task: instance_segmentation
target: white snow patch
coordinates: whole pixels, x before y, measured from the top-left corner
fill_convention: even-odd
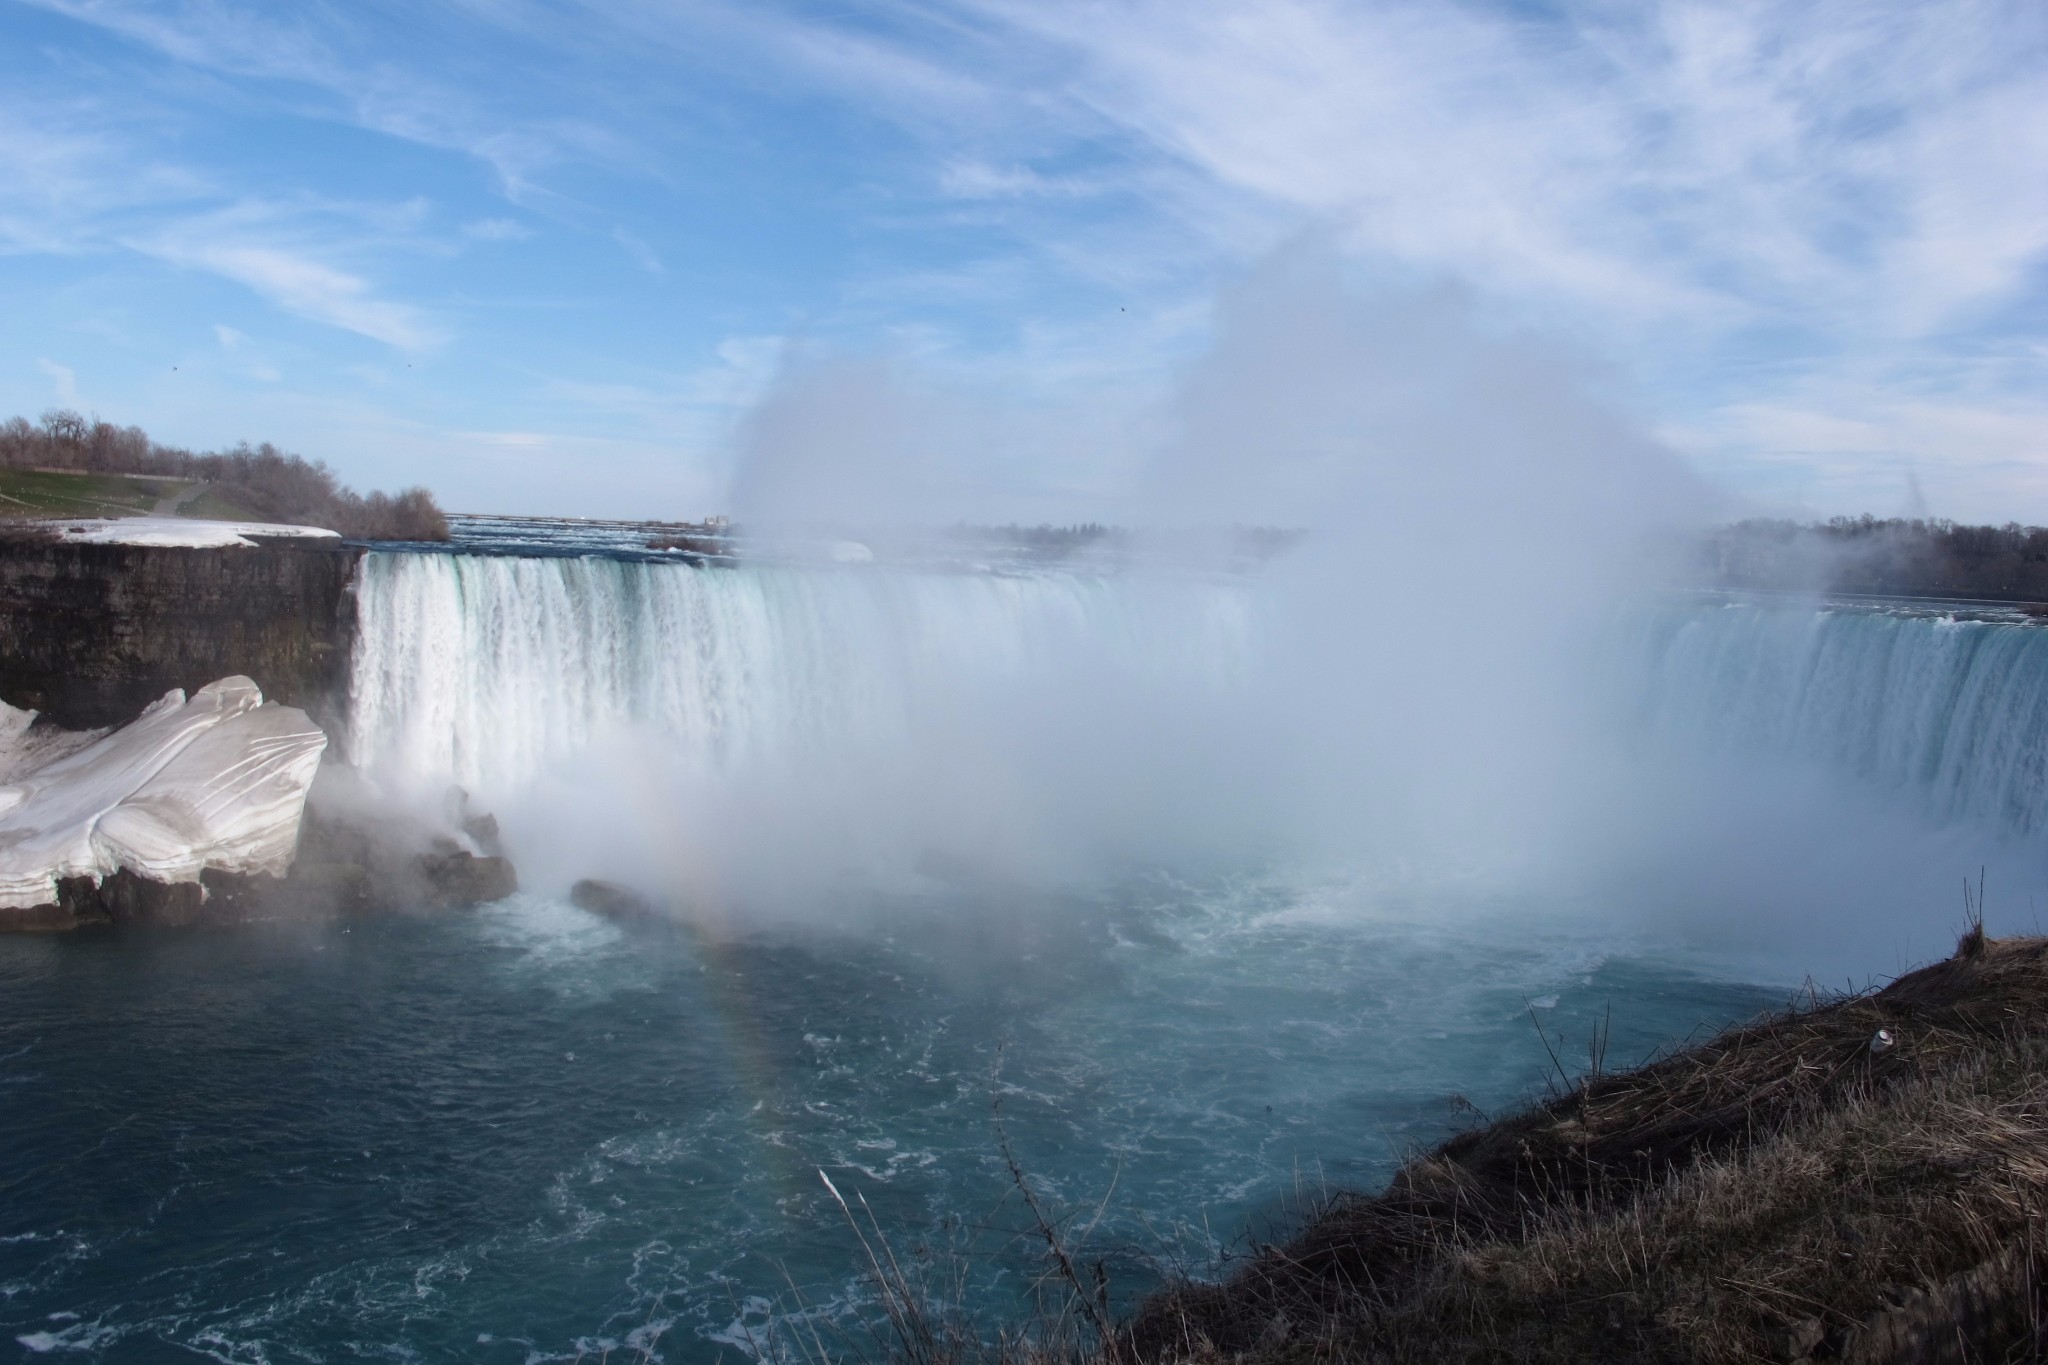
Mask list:
[[[24,908],[56,901],[58,879],[80,876],[101,880],[124,867],[158,881],[195,881],[202,868],[281,874],[291,862],[306,794],[327,738],[301,711],[264,701],[254,681],[233,676],[201,688],[190,699],[174,688],[132,722],[67,755],[15,773],[0,788],[0,908]],[[0,723],[0,759],[12,758],[26,724],[12,708]]]
[[[77,751],[105,736],[106,730],[69,731],[53,727],[31,728],[39,712],[16,708],[0,700],[0,783],[9,783],[18,775],[25,774]]]
[[[124,518],[70,520],[52,523],[61,539],[77,543],[116,544],[194,548],[253,546],[258,543],[248,536],[340,539],[337,532],[323,528],[298,525],[145,516]]]

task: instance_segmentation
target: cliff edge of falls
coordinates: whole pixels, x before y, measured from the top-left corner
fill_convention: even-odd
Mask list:
[[[103,922],[179,923],[380,908],[474,904],[508,895],[518,884],[488,818],[452,808],[448,819],[424,822],[382,808],[328,743],[345,722],[360,549],[325,540],[270,540],[210,546],[82,543],[16,535],[0,539],[0,929],[64,929]]]
[[[363,550],[323,540],[205,548],[0,538],[0,702],[39,713],[47,723],[78,731],[125,724],[172,688],[191,694],[225,676],[253,678],[269,698],[302,710],[330,730],[344,714],[356,624],[354,579]]]

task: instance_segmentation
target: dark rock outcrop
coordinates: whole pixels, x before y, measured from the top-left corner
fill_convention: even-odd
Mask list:
[[[0,932],[59,932],[91,926],[183,927],[202,923],[225,923],[276,917],[281,904],[292,898],[293,879],[258,874],[244,875],[207,868],[198,882],[161,882],[123,869],[96,884],[88,877],[66,878],[59,883],[57,902],[23,909],[0,909]]]
[[[423,888],[421,899],[427,905],[438,907],[468,907],[505,898],[519,890],[516,872],[507,857],[489,855],[479,856],[459,848],[438,848],[414,859],[413,869]]]
[[[578,907],[619,923],[638,926],[656,923],[662,919],[661,912],[653,902],[631,888],[613,882],[597,879],[584,879],[574,883],[569,898]]]
[[[361,550],[330,544],[295,542],[215,549],[11,541],[0,542],[0,700],[40,712],[47,722],[76,730],[123,724],[173,686],[191,692],[216,679],[238,673],[256,679],[267,697],[302,709],[331,731],[343,715],[355,626],[354,575]]]
[[[286,876],[242,875],[208,867],[197,882],[161,882],[122,869],[97,884],[85,876],[60,881],[57,902],[21,909],[0,908],[0,932],[59,932],[92,926],[174,927],[367,913],[392,910],[468,908],[504,898],[519,890],[516,872],[509,858],[475,854],[446,838],[435,838],[424,851],[417,851],[416,834],[402,821],[369,822],[323,815],[309,808],[302,826],[299,853]]]
[[[488,851],[480,855],[444,836],[431,838],[422,848],[418,831],[404,818],[373,816],[363,812],[338,818],[309,805],[297,859],[286,885],[302,906],[318,911],[351,912],[410,907],[465,908],[501,899],[518,891],[517,875],[511,860]]]

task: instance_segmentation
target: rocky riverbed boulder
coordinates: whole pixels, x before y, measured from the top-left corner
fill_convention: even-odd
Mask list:
[[[659,908],[653,901],[631,888],[615,882],[599,879],[583,879],[574,884],[569,895],[572,903],[585,910],[622,924],[636,927],[662,922],[663,917]]]

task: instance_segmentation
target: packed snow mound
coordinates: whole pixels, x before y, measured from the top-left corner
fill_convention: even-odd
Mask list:
[[[325,528],[297,525],[144,516],[123,518],[66,520],[52,524],[62,540],[79,543],[206,548],[241,546],[254,547],[258,542],[250,536],[339,540],[339,533]]]
[[[87,747],[109,733],[105,729],[70,731],[50,727],[32,728],[38,712],[16,708],[0,700],[0,784],[11,784],[16,777],[33,771]],[[6,804],[0,804],[0,813],[9,808],[19,798],[10,796]]]
[[[204,868],[283,875],[293,858],[304,801],[328,738],[301,710],[265,702],[255,682],[239,675],[210,684],[189,697],[175,688],[130,723],[70,753],[34,767],[0,752],[0,770],[13,769],[0,789],[0,908],[25,908],[55,902],[59,879],[86,876],[97,882],[124,868],[158,881],[196,881]],[[19,743],[28,732],[23,713],[10,709],[0,728],[0,750]]]

